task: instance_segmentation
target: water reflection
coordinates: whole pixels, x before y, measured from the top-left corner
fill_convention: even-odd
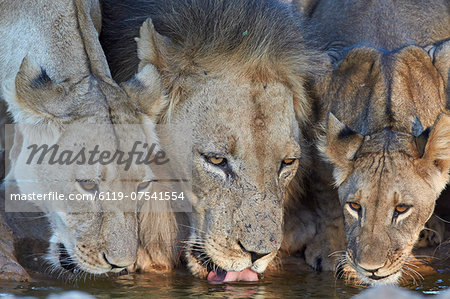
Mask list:
[[[347,285],[341,280],[336,280],[332,273],[315,273],[311,271],[290,270],[266,275],[259,283],[242,283],[210,284],[205,280],[195,279],[188,273],[183,271],[167,274],[132,274],[106,278],[89,278],[77,282],[76,284],[50,280],[44,277],[35,276],[36,282],[23,283],[0,282],[0,297],[7,293],[23,296],[31,296],[41,298],[53,293],[53,294],[75,289],[89,293],[99,298],[139,298],[146,296],[162,298],[196,298],[200,297],[219,298],[277,298],[300,297],[329,297],[348,298],[359,293],[363,289]],[[445,272],[427,276],[419,286],[409,288],[423,294],[437,294],[450,287],[450,272]]]

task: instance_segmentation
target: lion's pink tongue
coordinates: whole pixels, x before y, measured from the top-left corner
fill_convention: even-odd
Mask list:
[[[226,272],[226,274],[222,272],[218,274],[214,271],[209,272],[207,279],[211,282],[224,282],[245,281],[258,281],[258,274],[249,268],[248,268],[241,271],[230,271]]]

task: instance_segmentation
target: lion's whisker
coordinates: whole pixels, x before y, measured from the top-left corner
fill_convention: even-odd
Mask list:
[[[340,256],[346,255],[346,250],[337,250],[339,251],[335,251],[328,255],[328,257],[331,257],[335,255],[342,255]]]

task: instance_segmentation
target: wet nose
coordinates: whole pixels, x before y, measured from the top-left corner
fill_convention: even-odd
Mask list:
[[[269,254],[270,254],[270,252],[266,253],[259,253],[252,251],[247,250],[242,244],[240,241],[238,243],[241,248],[244,252],[248,252],[250,254],[251,258],[251,262],[253,263],[258,260],[264,257]]]
[[[131,265],[135,262],[135,259],[131,257],[127,258],[118,258],[120,259],[109,257],[108,257],[104,252],[103,257],[106,263],[110,265],[112,269],[118,269],[125,268]]]

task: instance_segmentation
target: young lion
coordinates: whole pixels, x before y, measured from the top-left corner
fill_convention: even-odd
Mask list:
[[[316,82],[315,90],[319,99],[316,120],[324,125],[318,143],[319,150],[332,166],[334,183],[337,187],[344,217],[347,242],[347,249],[340,262],[347,276],[366,284],[397,283],[403,275],[415,275],[410,266],[412,258],[411,251],[425,224],[432,214],[436,200],[448,181],[450,164],[450,138],[449,91],[450,42],[441,39],[450,38],[450,4],[446,1],[425,2],[418,4],[407,1],[331,1],[315,1],[305,10],[315,39],[319,46],[327,49],[331,58],[329,74]],[[351,274],[352,268],[358,275]],[[322,198],[330,201],[334,198]]]
[[[0,6],[0,70],[1,98],[7,102],[8,108],[16,123],[14,144],[10,152],[11,168],[5,181],[6,188],[14,188],[16,183],[21,194],[47,194],[51,192],[67,195],[92,195],[96,192],[120,191],[126,194],[136,191],[144,179],[153,179],[153,174],[148,166],[132,165],[128,171],[111,163],[104,165],[83,163],[79,165],[57,168],[48,158],[38,163],[28,163],[29,150],[34,144],[55,145],[71,150],[83,147],[90,149],[95,145],[107,145],[110,150],[123,149],[135,138],[141,138],[150,143],[157,142],[152,121],[142,110],[138,102],[132,102],[124,91],[110,78],[109,70],[98,40],[97,29],[101,26],[99,5],[97,1],[26,1],[1,1]],[[136,213],[132,208],[128,211],[96,201],[83,206],[88,210],[68,209],[69,204],[61,209],[53,209],[53,204],[31,207],[31,211],[39,211],[40,207],[50,222],[52,233],[47,259],[55,270],[67,270],[77,274],[117,272],[133,264],[136,259],[138,242]],[[10,231],[3,222],[0,228],[5,237],[0,254],[0,266],[4,271],[0,277],[20,279],[27,277],[15,261],[11,248]],[[134,133],[120,131],[119,124],[149,124],[136,127]],[[138,89],[147,95],[152,93],[151,87],[140,85]],[[37,230],[45,236],[46,228],[41,227]],[[22,217],[13,217],[13,221],[20,222]],[[0,220],[10,218],[7,212]],[[13,230],[13,237],[22,234]],[[8,199],[2,208],[12,202]]]
[[[171,231],[188,228],[176,238],[187,245],[184,256],[193,275],[217,281],[256,280],[276,254],[282,241],[283,205],[286,190],[297,169],[305,166],[306,150],[298,123],[305,123],[309,109],[303,84],[305,79],[315,67],[312,51],[307,51],[301,34],[302,29],[290,7],[276,0],[195,0],[125,1],[103,0],[104,24],[101,39],[115,79],[126,80],[137,70],[152,67],[158,70],[168,97],[148,104],[165,107],[158,122],[172,124],[187,123],[192,129],[192,181],[193,193],[188,195],[194,211],[178,215],[142,214],[141,224],[142,260],[137,262],[141,268],[172,267],[176,256],[169,244],[174,244],[176,236]],[[169,137],[172,150],[186,147],[184,132],[173,132]],[[137,49],[135,42],[141,23],[149,17],[142,27]],[[143,76],[137,76],[138,81],[149,80]]]

